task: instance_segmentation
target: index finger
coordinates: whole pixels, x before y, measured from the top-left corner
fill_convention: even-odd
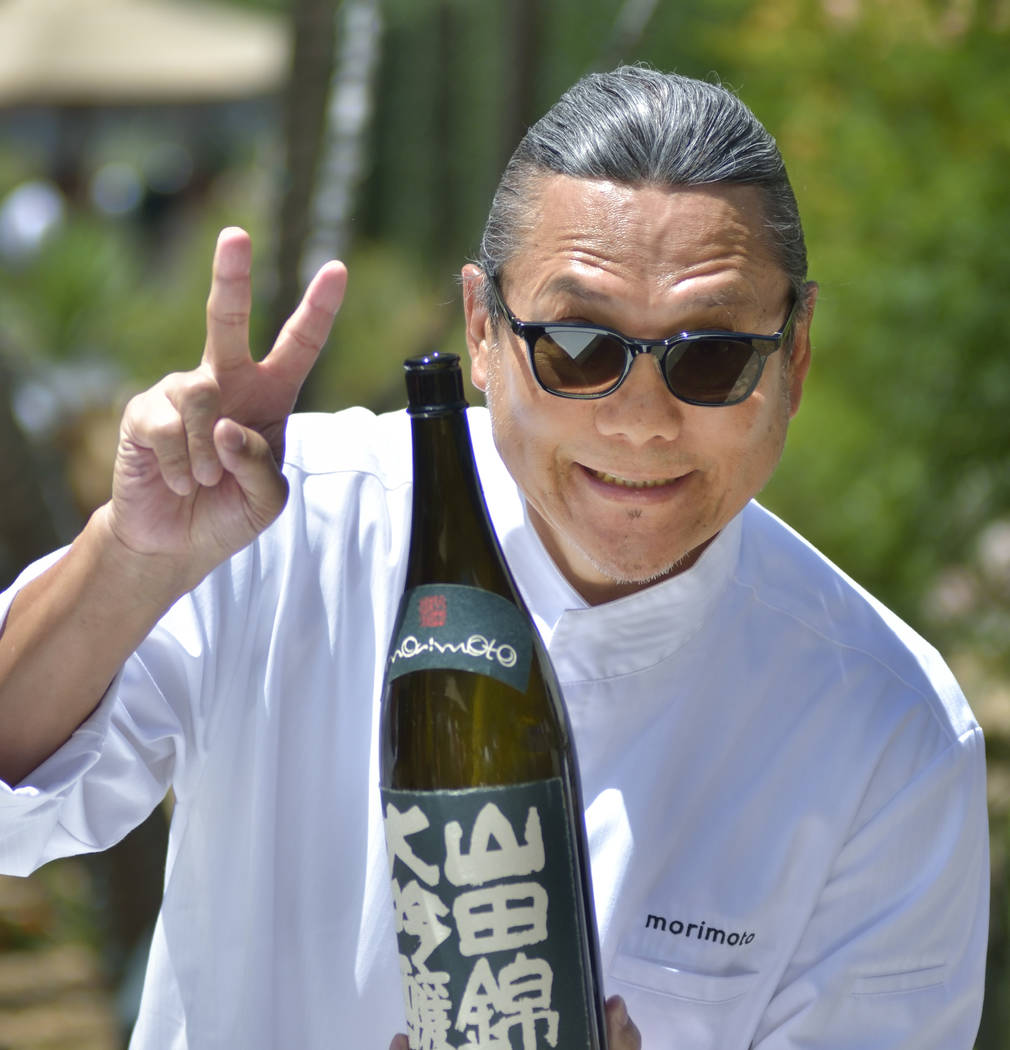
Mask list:
[[[252,253],[250,236],[239,227],[228,227],[219,234],[213,258],[211,287],[207,303],[207,335],[202,361],[215,369],[225,369],[250,359],[249,340],[249,321],[251,306],[251,269]]]

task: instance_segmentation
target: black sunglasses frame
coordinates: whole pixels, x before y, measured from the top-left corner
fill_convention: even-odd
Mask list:
[[[514,333],[525,342],[532,374],[540,387],[551,395],[572,399],[597,399],[615,392],[629,375],[635,357],[648,352],[655,357],[666,384],[672,395],[683,402],[704,407],[728,407],[739,404],[750,396],[759,383],[767,358],[780,349],[790,334],[796,316],[799,299],[793,296],[788,314],[780,330],[772,334],[743,333],[723,330],[682,331],[664,340],[636,340],[608,327],[578,322],[537,323],[520,321],[506,304],[497,276],[485,274],[497,303]],[[535,344],[553,328],[597,332],[617,340],[625,349],[625,363],[622,372],[612,385],[600,391],[578,392],[557,390],[547,385],[538,374],[535,362]],[[666,365],[670,354],[680,348],[673,365],[689,346],[721,339],[747,344],[758,361],[756,370],[745,392],[725,401],[702,401],[682,395],[673,388]]]

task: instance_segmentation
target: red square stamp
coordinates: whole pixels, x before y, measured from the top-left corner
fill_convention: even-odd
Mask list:
[[[447,603],[445,595],[425,595],[419,599],[418,608],[421,626],[427,628],[441,627],[445,625],[447,613]]]

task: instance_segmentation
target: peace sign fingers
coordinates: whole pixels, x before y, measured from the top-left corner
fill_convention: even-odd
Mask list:
[[[343,299],[347,281],[347,269],[341,262],[331,261],[320,268],[306,290],[297,308],[284,325],[270,353],[263,361],[263,366],[297,394],[314,364],[328,336]]]
[[[207,333],[203,361],[216,374],[248,363],[251,359],[249,347],[249,321],[251,306],[251,271],[252,251],[250,238],[246,232],[236,227],[229,227],[220,232],[214,254],[211,286],[207,304]]]

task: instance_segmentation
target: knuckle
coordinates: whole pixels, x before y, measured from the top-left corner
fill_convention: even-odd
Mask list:
[[[230,326],[243,326],[247,323],[251,306],[251,292],[247,278],[227,277],[215,272],[206,303],[206,314],[208,321],[217,325]]]
[[[319,344],[317,340],[299,324],[292,321],[286,324],[283,331],[283,337],[287,340],[296,345],[299,349],[313,351],[317,349]]]
[[[215,380],[207,374],[198,370],[191,372],[178,374],[175,378],[170,398],[179,413],[187,420],[204,418],[216,414],[220,401],[220,390]]]
[[[185,450],[185,434],[181,419],[177,416],[173,417],[163,416],[159,418],[149,418],[146,430],[146,434],[154,451],[161,458],[180,457]]]
[[[154,386],[139,392],[130,397],[126,403],[123,412],[123,424],[146,420],[156,408],[164,400],[164,379]]]
[[[224,310],[210,300],[207,307],[207,315],[208,321],[217,326],[232,328],[243,328],[248,318],[248,312],[243,310]]]
[[[219,391],[217,382],[206,372],[198,369],[184,374],[184,389],[191,397],[217,397]]]

